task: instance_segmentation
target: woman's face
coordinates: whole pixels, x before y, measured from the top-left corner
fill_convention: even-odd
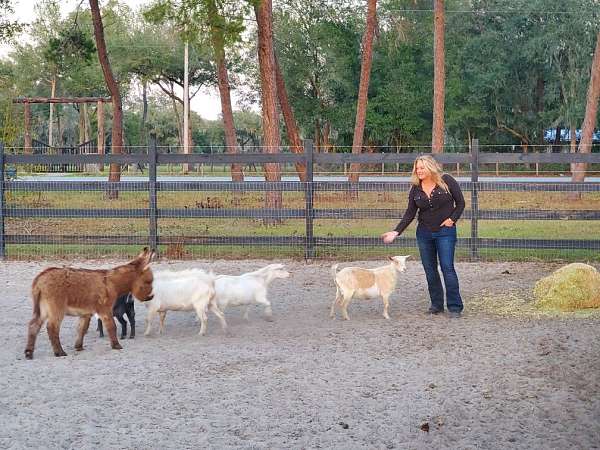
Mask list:
[[[431,172],[426,168],[422,161],[417,161],[416,164],[415,168],[415,172],[419,180],[423,180],[428,178],[431,176]]]

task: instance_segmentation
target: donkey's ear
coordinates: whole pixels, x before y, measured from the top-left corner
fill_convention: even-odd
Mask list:
[[[142,252],[137,255],[136,259],[141,259],[146,257],[149,251],[149,249],[148,247],[144,247],[142,251]]]
[[[143,256],[142,260],[142,264],[145,270],[147,268],[152,261],[156,254],[154,250],[149,250],[147,247],[145,250],[146,254]]]

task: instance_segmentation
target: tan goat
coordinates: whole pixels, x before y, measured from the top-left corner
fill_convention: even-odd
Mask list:
[[[339,305],[344,319],[349,320],[347,309],[348,305],[353,298],[366,299],[382,296],[384,308],[383,313],[384,318],[389,319],[388,309],[389,307],[389,297],[395,288],[397,276],[397,272],[403,272],[406,268],[406,260],[410,256],[394,256],[389,258],[391,264],[373,269],[367,269],[356,267],[347,267],[337,272],[338,263],[332,267],[332,273],[336,287],[336,297],[331,306],[330,317],[335,319],[335,306]]]

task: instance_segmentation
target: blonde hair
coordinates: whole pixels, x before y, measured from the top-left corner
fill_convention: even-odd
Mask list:
[[[419,179],[416,173],[416,167],[418,162],[421,162],[425,168],[430,172],[432,178],[436,185],[449,192],[448,186],[442,178],[443,174],[443,170],[441,166],[432,156],[428,155],[423,155],[417,157],[414,162],[413,167],[410,183],[416,186],[420,186],[421,181]]]

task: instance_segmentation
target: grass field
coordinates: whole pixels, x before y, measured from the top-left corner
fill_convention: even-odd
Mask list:
[[[376,237],[395,226],[406,207],[406,192],[361,192],[357,198],[350,198],[343,192],[315,192],[314,209],[389,209],[398,211],[397,218],[391,219],[370,218],[360,219],[318,219],[314,221],[314,236],[330,238],[347,237]],[[258,219],[230,218],[189,218],[158,219],[158,236],[228,237],[233,236],[305,236],[306,225],[304,219],[285,219],[274,224]],[[91,218],[7,218],[5,228],[7,235],[71,235],[136,236],[143,237],[148,235],[148,220],[143,218],[129,218],[107,219]],[[600,237],[600,221],[566,220],[479,220],[479,238],[506,239],[593,239]],[[97,209],[102,208],[123,210],[148,208],[149,202],[147,192],[121,192],[116,200],[107,199],[104,192],[32,192],[8,191],[5,195],[8,208],[50,208]],[[570,201],[565,192],[480,192],[479,197],[479,210],[600,210],[600,193],[583,193],[580,200]],[[202,208],[213,210],[242,208],[259,210],[264,207],[264,196],[262,192],[233,193],[229,192],[158,192],[158,208],[192,210]],[[162,249],[164,254],[177,258],[214,257],[231,258],[251,256],[260,257],[304,257],[304,246],[188,246],[174,245]],[[25,258],[37,256],[93,256],[128,255],[137,252],[139,246],[67,245],[34,245],[12,244],[7,247],[10,258]],[[502,249],[480,249],[480,257],[488,259],[523,260],[532,259],[599,260],[598,251],[569,249],[553,250]],[[375,258],[390,253],[390,247],[337,246],[317,248],[316,257]],[[299,192],[285,192],[282,196],[282,208],[305,209],[304,193]],[[470,220],[461,220],[458,225],[459,238],[470,238],[471,228]],[[469,257],[468,249],[458,248],[458,258]],[[416,248],[405,249],[394,247],[394,251],[416,254]],[[414,222],[404,234],[408,237],[414,237]],[[470,196],[466,194],[466,209],[470,209]]]

